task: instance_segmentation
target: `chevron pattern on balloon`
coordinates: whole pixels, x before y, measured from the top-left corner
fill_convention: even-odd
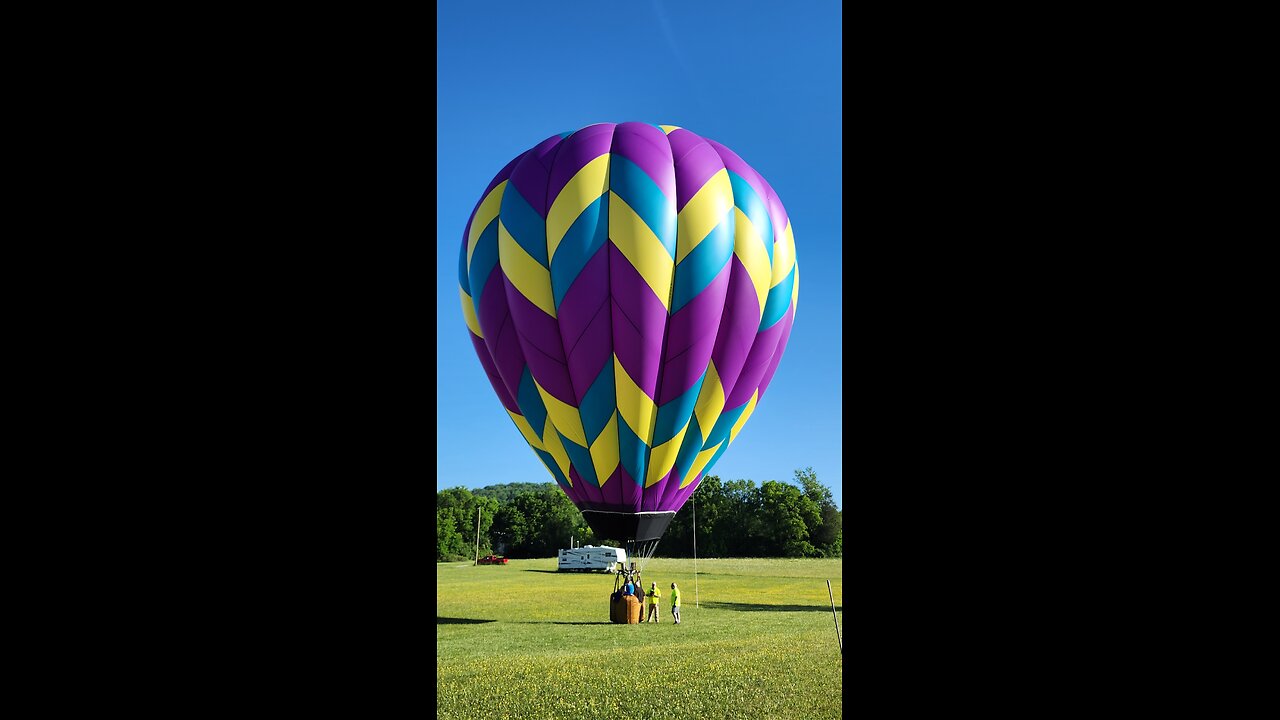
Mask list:
[[[800,280],[790,219],[770,184],[731,150],[679,126],[629,122],[600,124],[552,136],[512,160],[483,191],[464,229],[459,260],[459,292],[464,322],[486,375],[514,424],[560,486],[580,509],[623,513],[660,513],[677,511],[734,440],[759,403],[780,362],[794,322]]]

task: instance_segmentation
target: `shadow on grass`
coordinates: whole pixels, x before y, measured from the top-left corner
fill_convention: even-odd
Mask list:
[[[780,605],[708,601],[702,604],[703,607],[711,609],[719,609],[739,611],[767,611],[786,612],[809,611],[831,611],[831,605],[802,605],[786,604]],[[842,611],[842,605],[835,605],[836,611]]]
[[[593,571],[579,572],[570,571],[548,570],[528,568],[521,570],[525,572],[545,573],[565,575],[565,576],[580,575],[608,576],[611,573]]]
[[[509,621],[514,624],[545,624],[568,625],[608,625],[613,623],[606,621]]]
[[[496,622],[493,620],[443,617],[437,616],[437,625],[444,624],[479,624]]]

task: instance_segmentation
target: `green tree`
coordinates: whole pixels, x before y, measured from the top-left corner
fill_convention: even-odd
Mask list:
[[[841,545],[842,537],[842,513],[835,505],[831,490],[817,480],[817,476],[812,467],[795,470],[795,479],[807,497],[819,507],[819,519],[815,525],[809,525],[809,540],[822,556],[837,557],[842,555]]]
[[[523,557],[522,548],[527,543],[529,531],[527,518],[511,501],[501,505],[496,515],[493,526],[493,536],[496,544],[501,545],[505,554],[512,557]]]
[[[795,470],[795,485],[768,480],[758,488],[752,480],[724,481],[716,475],[703,477],[692,499],[677,513],[660,542],[658,553],[667,557],[689,557],[693,552],[695,501],[698,555],[703,557],[840,556],[842,552],[842,512],[835,506],[831,490],[820,483],[812,467]],[[555,483],[507,483],[472,491],[459,487],[437,492],[437,559],[471,558],[475,551],[476,512],[480,513],[480,552],[487,555],[497,547],[513,558],[552,557],[572,539],[579,544],[624,546],[618,539],[596,537],[566,494]]]
[[[726,541],[732,534],[732,530],[720,531],[723,520],[730,511],[731,499],[726,493],[724,484],[719,476],[704,476],[695,492],[677,513],[659,543],[658,553],[665,557],[691,557],[693,552],[694,512],[696,508],[697,552],[700,557],[728,557]]]
[[[438,509],[436,519],[437,535],[438,539],[437,548],[437,562],[455,559],[462,554],[463,547],[463,540],[456,528],[456,523],[450,511]]]
[[[474,495],[494,498],[504,505],[510,502],[518,495],[530,492],[539,492],[551,488],[556,488],[555,483],[525,483],[511,483],[487,486],[473,491]]]
[[[769,556],[770,552],[765,543],[765,530],[766,520],[762,515],[762,507],[759,491],[752,480],[732,480],[724,483],[724,493],[727,506],[724,520],[720,526],[729,532],[718,532],[717,536],[723,544],[722,557],[760,557]]]
[[[494,527],[495,536],[505,544],[507,554],[514,558],[554,557],[560,548],[568,548],[571,536],[579,543],[592,543],[593,539],[581,513],[558,487],[549,484],[536,490],[519,493],[501,506],[496,515]]]
[[[491,531],[494,518],[499,508],[499,502],[493,498],[477,497],[464,487],[457,487],[437,492],[437,526],[438,539],[437,558],[441,560],[459,556],[474,558],[477,521],[477,511],[479,511],[480,555],[492,554]],[[460,541],[454,539],[455,534]]]
[[[821,523],[821,513],[817,504],[803,494],[794,485],[773,481],[766,481],[760,488],[761,507],[763,520],[763,547],[770,556],[809,557],[819,553],[809,540],[809,528]]]

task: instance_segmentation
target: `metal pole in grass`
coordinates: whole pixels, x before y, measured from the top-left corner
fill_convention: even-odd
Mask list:
[[[842,641],[840,637],[840,632],[838,620],[836,618],[836,613],[830,581],[827,580],[828,589],[833,613],[833,622],[835,622],[839,648],[842,656]]]
[[[694,560],[695,582],[695,607],[700,610],[700,605],[698,599],[698,586],[697,579],[696,548],[696,491],[692,497],[693,503],[693,550]]]

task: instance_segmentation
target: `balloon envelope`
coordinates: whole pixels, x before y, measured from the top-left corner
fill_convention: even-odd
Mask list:
[[[778,367],[794,321],[799,282],[792,229],[785,209],[767,182],[728,148],[679,127],[630,122],[599,124],[548,138],[506,164],[483,192],[464,231],[459,267],[461,305],[473,346],[504,408],[537,456],[601,538],[655,540],[749,419]]]

